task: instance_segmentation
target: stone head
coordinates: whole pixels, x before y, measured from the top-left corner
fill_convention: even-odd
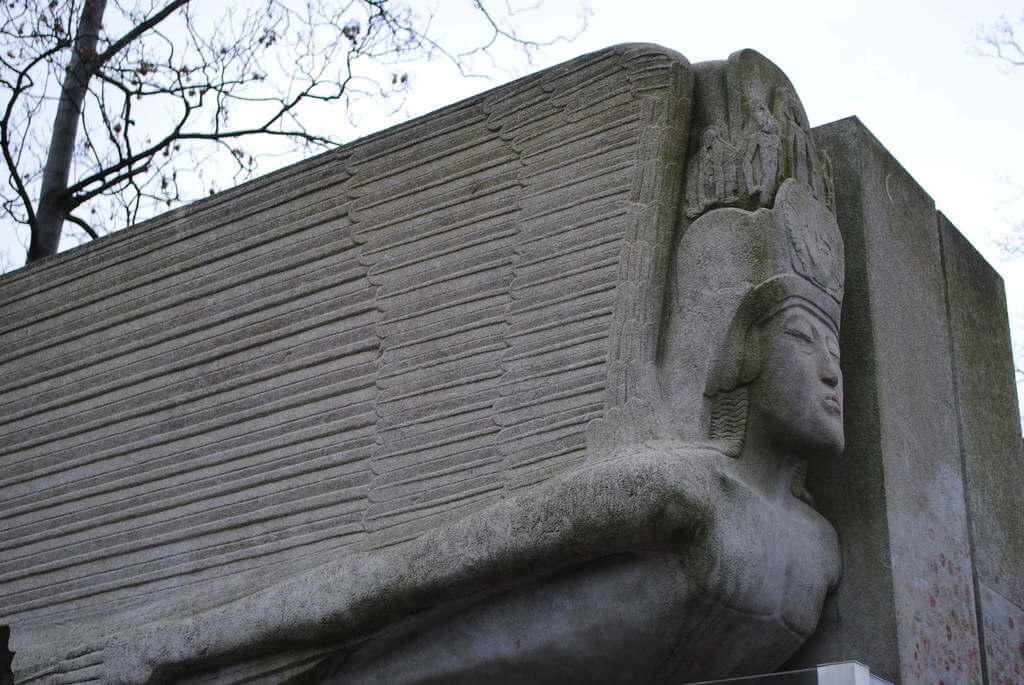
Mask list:
[[[809,452],[835,454],[842,451],[842,386],[838,363],[838,338],[843,277],[843,248],[834,216],[805,183],[790,179],[780,186],[774,207],[751,212],[727,207],[709,212],[690,225],[677,247],[676,275],[670,320],[661,361],[670,414],[686,439],[715,441],[726,454],[738,457],[749,425],[780,445],[810,457]]]
[[[844,449],[842,375],[839,364],[838,325],[826,309],[800,294],[788,294],[785,285],[771,282],[766,289],[756,289],[743,301],[722,354],[739,356],[733,359],[720,359],[713,369],[707,389],[709,416],[708,438],[721,443],[729,456],[738,456],[746,441],[753,438],[758,445],[768,445],[797,457],[838,456]],[[766,297],[764,290],[777,291]]]

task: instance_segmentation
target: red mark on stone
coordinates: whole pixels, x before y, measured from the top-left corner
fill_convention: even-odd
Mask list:
[[[929,600],[931,607],[935,607],[936,605],[936,601],[934,597],[935,596],[929,595]]]
[[[1014,629],[1015,625],[1014,621],[1012,617],[1008,617],[1008,623],[1010,630]]]

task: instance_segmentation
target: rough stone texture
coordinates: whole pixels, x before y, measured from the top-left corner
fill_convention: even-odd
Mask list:
[[[751,50],[699,66],[656,46],[618,46],[556,67],[0,279],[0,534],[3,619],[14,624],[15,668],[54,663],[53,644],[70,649],[67,680],[145,680],[154,666],[184,660],[187,682],[413,679],[433,674],[452,682],[509,677],[511,663],[524,680],[674,680],[767,670],[792,653],[813,629],[824,594],[839,574],[835,531],[810,505],[813,495],[843,544],[843,580],[796,665],[859,657],[888,680],[913,682],[1015,682],[1021,667],[1021,464],[1000,283],[879,143],[853,118],[819,128],[815,136],[833,160],[819,155],[793,87],[777,68]],[[807,493],[803,460],[756,461],[767,430],[811,458]],[[846,403],[833,349],[844,277],[833,207],[846,240],[847,274],[842,349]],[[846,404],[847,456],[829,460],[843,446],[838,416]]]
[[[684,59],[660,48],[633,46],[590,55],[337,150],[0,280],[3,387],[0,436],[4,615],[14,626],[22,664],[47,633],[74,624],[107,631],[224,602],[339,556],[405,541],[582,462],[588,425],[605,407],[608,350],[619,347],[623,329],[636,340],[638,305],[662,284],[675,219],[691,87]],[[647,325],[649,344],[656,344],[656,326]]]
[[[838,590],[825,607],[818,633],[796,659],[797,664],[857,658],[870,660],[872,671],[899,682],[980,682],[982,669],[977,626],[949,328],[946,315],[945,282],[935,205],[859,121],[850,118],[815,129],[816,139],[832,160],[835,177],[837,216],[850,255],[842,353],[847,386],[847,453],[839,466],[827,465],[810,473],[810,489],[820,501],[822,511],[837,528],[843,548],[844,576]]]
[[[964,474],[976,581],[975,592],[979,594],[985,664],[989,683],[1015,683],[1024,680],[1024,638],[1019,627],[1024,611],[1024,527],[1021,504],[1024,493],[1024,461],[1019,451],[1019,418],[1003,280],[943,215],[938,215],[945,273]]]
[[[803,487],[806,462],[838,456],[844,444],[837,340],[843,278],[843,246],[831,207],[831,178],[792,86],[779,69],[751,50],[692,69],[679,55],[651,46],[620,46],[556,67],[105,242],[4,280],[11,388],[4,437],[7,541],[14,554],[0,564],[28,676],[56,668],[60,681],[160,681],[181,674],[209,680],[305,678],[371,681],[673,681],[766,671],[778,666],[813,632],[825,595],[840,575],[837,539]],[[698,193],[678,225],[683,188]],[[311,670],[326,645],[338,651]],[[706,141],[688,156],[687,141]]]

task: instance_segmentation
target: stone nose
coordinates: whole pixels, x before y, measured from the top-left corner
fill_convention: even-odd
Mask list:
[[[833,355],[826,350],[820,352],[819,372],[821,380],[830,387],[834,388],[838,386],[841,373],[838,361]]]

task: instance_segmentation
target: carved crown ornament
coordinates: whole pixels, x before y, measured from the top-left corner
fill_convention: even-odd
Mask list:
[[[772,206],[777,188],[784,180],[791,178],[804,182],[812,189],[813,196],[834,210],[834,189],[830,164],[826,152],[816,150],[811,137],[810,127],[799,101],[788,87],[778,87],[771,94],[770,103],[758,95],[750,95],[744,104],[744,124],[736,131],[731,131],[726,124],[710,125],[691,133],[691,149],[695,149],[687,165],[685,213],[691,220],[712,209],[723,207],[750,209]]]

